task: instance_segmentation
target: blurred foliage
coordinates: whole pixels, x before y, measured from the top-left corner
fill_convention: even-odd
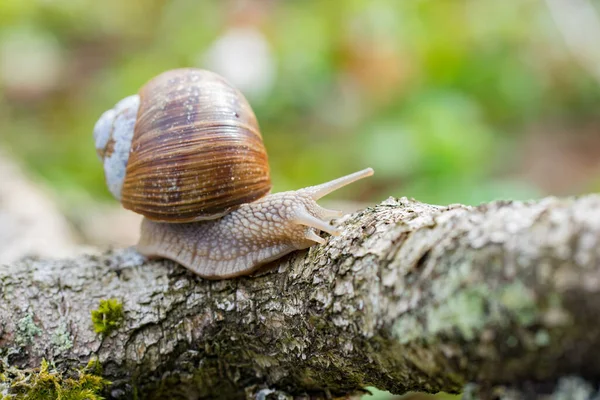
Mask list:
[[[525,158],[544,157],[531,150],[539,146],[529,142],[530,131],[561,121],[567,125],[567,133],[577,140],[577,126],[582,121],[594,121],[600,95],[598,85],[573,59],[542,0],[470,0],[452,1],[416,0],[280,1],[110,0],[95,2],[84,0],[2,0],[0,4],[0,143],[56,188],[64,201],[89,195],[99,199],[108,199],[101,168],[92,145],[91,131],[98,116],[122,98],[134,92],[151,77],[167,69],[185,66],[211,68],[229,77],[248,96],[259,119],[270,158],[275,192],[320,182],[368,166],[375,167],[376,176],[333,196],[369,201],[404,195],[428,202],[445,203],[461,202],[473,204],[499,198],[530,198],[554,191],[527,174]],[[594,190],[600,180],[596,163],[592,177],[586,169],[584,184],[562,188],[565,193]],[[547,134],[536,140],[553,140]]]
[[[577,64],[556,27],[543,0],[357,0],[331,1],[303,0],[226,1],[168,0],[93,1],[85,0],[1,0],[0,5],[0,144],[58,191],[63,206],[87,198],[109,200],[90,134],[99,115],[163,70],[186,66],[209,68],[225,75],[247,95],[258,117],[270,159],[275,192],[321,182],[371,165],[377,175],[332,196],[369,201],[404,195],[428,202],[473,204],[500,198],[533,198],[547,193],[567,194],[600,189],[600,140],[586,140],[565,158],[563,135],[575,144],[585,136],[598,136],[597,108],[600,102],[599,84]],[[568,163],[577,166],[561,174],[553,173]],[[534,165],[552,166],[555,170],[536,169]],[[585,162],[576,163],[585,149]],[[387,398],[379,392],[373,398]]]

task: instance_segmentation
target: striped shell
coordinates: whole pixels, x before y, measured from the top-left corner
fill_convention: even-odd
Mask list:
[[[254,113],[244,96],[223,78],[211,72],[197,69],[179,69],[165,72],[151,80],[140,89],[138,104],[134,95],[122,108],[118,106],[104,114],[95,126],[96,149],[103,160],[108,186],[124,207],[155,221],[180,223],[217,218],[240,205],[256,200],[266,195],[271,188],[267,155]],[[123,147],[117,140],[131,141],[128,155],[115,161],[117,150]],[[110,170],[106,165],[111,163],[125,166],[124,173]],[[134,127],[129,135],[121,133],[123,139],[110,136],[126,130],[128,124]],[[125,115],[136,115],[135,123],[131,123]],[[109,183],[109,175],[115,176],[118,183]],[[124,121],[117,125],[119,118]]]

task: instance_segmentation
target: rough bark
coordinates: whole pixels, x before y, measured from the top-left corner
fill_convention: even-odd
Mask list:
[[[0,350],[6,362],[19,367],[36,367],[42,358],[53,360],[59,369],[73,368],[98,355],[106,377],[114,382],[108,394],[115,398],[129,398],[135,392],[143,398],[160,398],[167,392],[171,398],[242,398],[248,394],[280,390],[293,395],[308,394],[323,396],[348,394],[371,385],[399,394],[410,390],[458,392],[469,382],[477,382],[481,387],[529,382],[555,382],[561,376],[576,374],[592,382],[600,381],[600,323],[600,196],[564,199],[547,198],[536,202],[496,202],[472,208],[464,206],[440,207],[394,198],[340,220],[346,226],[342,236],[329,239],[327,244],[288,256],[259,276],[207,282],[169,261],[146,261],[130,249],[72,259],[51,261],[30,259],[0,267]],[[125,312],[124,324],[105,338],[93,332],[90,312],[107,297],[122,300]]]

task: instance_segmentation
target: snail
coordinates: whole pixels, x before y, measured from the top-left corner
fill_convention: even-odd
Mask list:
[[[270,194],[271,182],[267,155],[255,115],[245,97],[222,77],[206,70],[187,68],[167,71],[151,79],[134,95],[127,97],[101,115],[94,128],[95,147],[103,166],[108,189],[123,207],[143,215],[140,239],[135,249],[147,257],[161,257],[173,260],[204,278],[218,279],[250,274],[260,266],[294,251],[327,242],[318,233],[322,231],[336,236],[341,231],[327,222],[343,213],[318,206],[316,200],[359,179],[372,175],[374,170],[368,168],[323,184],[293,191]]]

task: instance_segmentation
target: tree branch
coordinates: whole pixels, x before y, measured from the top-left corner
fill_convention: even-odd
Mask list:
[[[402,199],[389,199],[379,205],[344,218],[345,233],[305,252],[297,252],[272,265],[272,270],[259,276],[207,282],[169,261],[146,261],[130,249],[66,260],[27,260],[0,268],[0,351],[11,366],[34,367],[45,357],[64,370],[80,365],[97,355],[112,386],[109,395],[114,398],[130,398],[135,390],[143,399],[167,393],[173,398],[240,398],[263,389],[282,390],[290,394],[343,395],[371,385],[400,394],[408,390],[458,392],[470,381],[481,385],[516,384],[527,381],[553,381],[573,373],[594,382],[600,378],[600,323],[600,196],[592,195],[575,199],[548,198],[535,202],[496,202],[473,208],[462,206],[439,207]],[[115,298],[123,302],[125,317],[122,327],[104,338],[94,332],[90,315],[101,299]]]

